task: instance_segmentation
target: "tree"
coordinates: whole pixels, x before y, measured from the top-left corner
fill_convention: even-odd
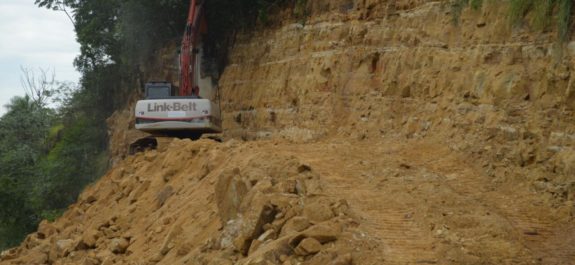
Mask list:
[[[73,17],[74,16],[69,9],[70,8],[75,8],[78,4],[79,1],[75,0],[35,0],[35,4],[39,6],[40,7],[45,7],[51,9],[55,11],[60,11],[64,12],[66,16],[70,19],[71,23],[75,26],[75,21]]]
[[[38,219],[34,209],[29,200],[33,193],[33,187],[37,185],[38,175],[40,171],[38,166],[44,151],[44,142],[51,123],[51,112],[33,100],[28,96],[12,98],[10,103],[5,106],[8,112],[0,118],[0,173],[0,248],[11,246],[17,243],[28,232],[34,229]]]
[[[20,79],[23,88],[27,96],[34,101],[37,105],[41,107],[45,107],[48,99],[57,92],[58,84],[55,78],[55,74],[54,70],[39,68],[37,72],[30,68],[21,66],[22,75]]]

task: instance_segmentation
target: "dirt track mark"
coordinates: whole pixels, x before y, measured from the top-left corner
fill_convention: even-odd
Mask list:
[[[387,264],[439,263],[453,261],[461,258],[469,262],[481,259],[494,262],[523,262],[528,260],[545,264],[569,264],[573,259],[573,247],[565,243],[574,241],[563,234],[571,228],[562,226],[557,227],[557,222],[544,220],[549,216],[548,210],[543,216],[533,215],[531,202],[521,198],[528,188],[515,189],[518,193],[505,193],[507,187],[498,187],[481,169],[464,160],[463,154],[454,153],[444,146],[432,143],[412,143],[408,144],[385,142],[386,143],[353,145],[344,143],[332,145],[328,152],[316,145],[287,147],[289,153],[296,154],[320,173],[326,181],[332,194],[346,198],[360,213],[364,229],[383,242],[385,249],[384,258]]]

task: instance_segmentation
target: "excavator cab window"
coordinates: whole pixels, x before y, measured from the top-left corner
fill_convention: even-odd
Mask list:
[[[168,98],[172,96],[172,86],[170,83],[166,82],[151,82],[145,84],[145,87],[146,99],[163,99]]]

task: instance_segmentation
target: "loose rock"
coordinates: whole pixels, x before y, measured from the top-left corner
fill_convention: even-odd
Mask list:
[[[298,245],[294,250],[297,255],[304,256],[317,253],[321,250],[322,245],[319,241],[313,238],[304,238]]]
[[[129,241],[123,238],[113,238],[110,244],[110,251],[115,254],[124,254],[129,246]]]

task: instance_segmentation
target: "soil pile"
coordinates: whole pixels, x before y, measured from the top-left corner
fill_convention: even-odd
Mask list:
[[[375,249],[382,246],[367,237],[366,233],[357,228],[360,221],[346,200],[327,194],[321,176],[310,166],[299,161],[296,157],[276,154],[271,149],[267,152],[251,152],[252,146],[232,141],[222,144],[207,140],[194,142],[187,140],[174,140],[164,152],[150,151],[128,158],[120,163],[97,183],[87,189],[62,217],[53,223],[43,222],[36,233],[29,235],[21,247],[2,253],[2,264],[300,264],[341,264],[364,263],[377,257]]]

